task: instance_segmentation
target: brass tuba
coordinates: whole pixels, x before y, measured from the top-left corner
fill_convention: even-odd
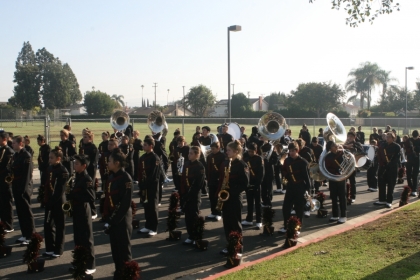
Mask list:
[[[168,131],[168,126],[166,122],[164,114],[162,112],[155,110],[148,115],[147,122],[147,124],[149,128],[152,132],[157,134],[158,133],[162,132],[163,135],[164,129],[167,129],[164,131]]]
[[[328,180],[335,181],[342,181],[346,179],[354,172],[356,164],[355,158],[353,154],[346,150],[343,150],[343,161],[340,166],[340,175],[337,175],[329,173],[325,166],[325,157],[327,153],[325,146],[328,141],[335,141],[336,138],[342,141],[346,141],[346,131],[344,126],[337,116],[331,113],[328,113],[326,118],[328,126],[324,131],[324,138],[325,140],[324,145],[324,149],[319,159],[319,170]]]
[[[277,113],[265,113],[260,119],[257,127],[260,135],[270,141],[275,141],[280,139],[284,134],[287,128],[287,126],[285,118],[281,115]]]
[[[127,113],[124,112],[120,110],[116,110],[111,116],[110,119],[110,123],[111,125],[116,131],[121,133],[122,134],[119,138],[118,136],[117,139],[120,145],[122,137],[124,134],[125,129],[128,127],[130,119]]]
[[[211,153],[211,149],[210,145],[205,146],[200,143],[199,142],[199,146],[202,153],[206,162],[207,158],[207,156]],[[215,134],[211,133],[210,132],[209,136],[211,140],[211,144],[218,142],[219,142],[218,138]]]

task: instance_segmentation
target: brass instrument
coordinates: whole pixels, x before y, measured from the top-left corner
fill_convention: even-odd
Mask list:
[[[130,120],[128,114],[122,111],[118,110],[113,113],[110,118],[110,123],[112,127],[116,130],[115,134],[116,138],[117,136],[118,144],[121,144],[122,137],[124,134],[125,129],[128,127]],[[118,132],[122,135],[118,137],[117,135]]]
[[[221,188],[220,192],[218,194],[218,201],[216,206],[216,210],[218,211],[222,211],[223,205],[224,202],[228,200],[230,196],[229,189],[229,177],[231,166],[232,159],[229,159],[229,164],[227,168],[225,168],[225,173],[223,182]]]
[[[202,153],[206,162],[207,158],[207,156],[211,153],[211,149],[210,145],[205,146],[200,143],[199,142],[199,146]],[[211,144],[216,143],[214,142],[219,142],[219,140],[217,136],[215,134],[211,133],[210,132],[209,136],[211,140]]]
[[[10,158],[7,165],[8,174],[5,178],[5,182],[10,185],[10,183],[11,185],[14,179],[14,174],[12,168],[12,157],[10,157]]]
[[[157,134],[158,133],[162,132],[162,135],[168,132],[168,126],[166,122],[165,117],[162,112],[155,110],[148,115],[147,122],[147,124],[149,128],[152,132]],[[160,140],[159,138],[158,141]]]
[[[69,217],[72,217],[72,205],[71,201],[66,201],[66,202],[62,204],[62,209],[65,214]],[[70,183],[74,177],[72,174],[66,183],[66,188],[65,193],[66,195],[70,194],[71,190],[71,185]]]
[[[319,210],[321,205],[319,201],[317,199],[313,198],[306,192],[304,195],[305,199],[307,200],[306,205],[310,210],[311,212]]]
[[[177,166],[179,176],[181,176],[183,171],[184,162],[185,160],[183,156],[182,155],[181,153],[179,159],[178,157]]]
[[[287,126],[285,118],[281,115],[277,113],[266,113],[261,117],[257,126],[259,134],[264,138],[270,141],[274,141],[278,140],[284,135],[287,128]]]

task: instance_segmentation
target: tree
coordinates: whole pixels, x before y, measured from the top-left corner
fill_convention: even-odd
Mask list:
[[[71,105],[76,103],[82,100],[84,98],[83,97],[80,91],[78,81],[69,64],[65,63],[63,66],[63,70],[65,78],[68,84],[68,92]]]
[[[214,105],[216,99],[211,90],[203,85],[201,84],[191,88],[188,92],[183,99],[185,106],[189,108],[193,111],[194,115],[202,117],[205,116],[206,112],[208,108]]]
[[[14,73],[14,78],[13,82],[16,83],[13,91],[14,95],[9,99],[9,103],[14,106],[27,110],[31,109],[36,106],[40,106],[40,100],[39,96],[40,84],[37,78],[39,70],[36,63],[35,54],[30,43],[28,42],[24,42],[22,49],[18,56],[17,60],[15,64],[16,70]]]
[[[234,95],[232,95],[231,106],[232,111],[231,112],[231,116],[234,117],[242,117],[244,112],[253,110],[252,109],[249,100],[243,93],[238,93]]]
[[[111,98],[115,103],[117,108],[120,108],[125,106],[125,103],[123,99],[124,99],[124,96],[122,95],[113,94],[111,97]]]
[[[379,105],[380,109],[384,112],[393,112],[397,115],[400,113],[405,115],[406,100],[406,96],[407,98],[407,110],[411,110],[415,109],[416,105],[415,98],[415,92],[407,92],[407,96],[406,94],[405,88],[396,86],[391,86],[380,100]]]
[[[276,105],[281,104],[285,104],[287,100],[287,97],[285,93],[280,93],[282,92],[274,93],[276,92],[272,93],[268,96],[267,96],[263,99],[266,100],[269,105],[268,109],[271,110],[277,110],[278,106]]]
[[[316,113],[318,118],[326,112],[331,111],[340,107],[343,99],[345,95],[344,91],[341,90],[339,85],[335,84],[331,85],[331,83],[315,83],[313,82],[309,83],[299,84],[296,90],[291,92],[291,94],[286,102],[290,110],[294,108],[301,110],[305,110]]]
[[[94,90],[90,91],[85,92],[84,100],[84,105],[86,108],[88,114],[91,115],[110,115],[115,107],[115,103],[107,93],[92,89]]]
[[[391,77],[391,71],[388,71],[380,69],[378,72],[378,78],[382,86],[382,96],[385,96],[386,92],[387,92],[388,88],[392,82],[396,82],[399,81],[395,78]]]
[[[332,8],[338,10],[340,9],[342,5],[346,5],[344,9],[347,13],[350,16],[346,18],[346,23],[351,27],[357,27],[361,23],[368,19],[372,25],[374,21],[379,15],[385,14],[389,14],[393,12],[393,8],[399,11],[399,3],[394,4],[394,0],[383,0],[379,1],[365,0],[332,0]],[[315,0],[309,0],[310,4]],[[376,5],[376,8],[373,8],[373,5]]]
[[[357,99],[360,100],[360,106],[363,111],[364,107],[364,102],[366,97],[365,94],[362,80],[357,78],[356,75],[346,82],[345,88],[347,92],[354,92],[354,95],[352,95],[348,98],[347,103],[349,103]]]

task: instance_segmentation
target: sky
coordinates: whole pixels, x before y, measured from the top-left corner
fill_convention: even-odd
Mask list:
[[[210,88],[218,100],[228,98],[227,59],[227,26],[240,25],[243,31],[230,33],[231,79],[235,93],[242,92],[253,98],[275,92],[289,93],[301,83],[314,82],[330,82],[339,84],[344,88],[349,72],[363,62],[370,61],[391,72],[391,76],[398,79],[400,87],[405,85],[405,67],[413,65],[416,69],[407,72],[407,85],[409,90],[415,89],[416,79],[420,79],[420,39],[418,35],[420,24],[420,0],[399,0],[401,11],[378,17],[373,25],[365,23],[356,28],[352,28],[345,24],[346,11],[331,9],[330,0],[317,0],[311,5],[308,0],[275,0],[253,1],[249,0],[177,1],[125,1],[76,1],[17,0],[13,1],[0,1],[0,101],[7,101],[13,94],[13,77],[16,59],[25,41],[29,41],[35,51],[44,47],[64,63],[68,63],[77,77],[82,93],[94,88],[110,94],[123,95],[129,107],[140,106],[142,95],[151,101],[155,98],[153,84],[157,83],[157,103],[163,105],[182,98],[184,85],[186,93],[191,87],[202,84]]]

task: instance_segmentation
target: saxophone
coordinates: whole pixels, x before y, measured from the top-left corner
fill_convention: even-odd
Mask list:
[[[228,200],[230,196],[229,191],[229,177],[231,166],[231,159],[229,159],[229,164],[227,168],[225,168],[225,173],[223,181],[220,192],[218,194],[218,201],[216,206],[216,210],[218,211],[222,211],[223,205],[224,202]]]
[[[62,209],[65,214],[69,217],[72,217],[72,204],[70,200],[62,204]],[[65,193],[66,195],[70,194],[71,190],[71,185],[70,183],[74,177],[74,174],[72,174],[66,183],[66,188]]]

